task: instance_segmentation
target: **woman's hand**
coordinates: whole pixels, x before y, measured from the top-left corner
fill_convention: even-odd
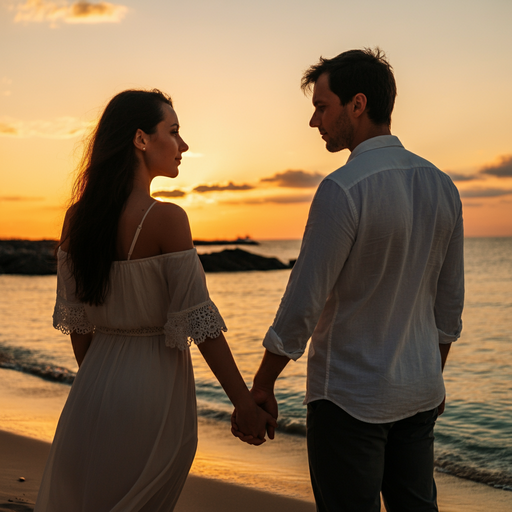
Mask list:
[[[269,431],[269,438],[273,439],[273,435],[274,431],[277,426],[277,421],[273,416],[260,407],[252,400],[244,404],[238,404],[234,411],[231,419],[232,423],[232,433],[237,432],[236,437],[250,444],[257,445],[263,444],[266,440],[264,435]],[[271,430],[272,436],[270,434]]]
[[[261,409],[269,414],[273,421],[267,421],[266,428],[269,439],[274,439],[275,435],[275,428],[277,428],[278,406],[273,391],[269,391],[253,387],[251,393],[256,403]],[[259,436],[255,437],[251,434],[246,433],[239,425],[237,418],[238,411],[235,409],[230,420],[232,425],[231,430],[233,436],[237,437],[242,441],[251,444],[257,445],[261,444]]]
[[[262,444],[265,440],[265,434],[267,430],[271,439],[277,424],[276,419],[270,414],[258,406],[254,399],[254,395],[249,391],[242,377],[239,372],[230,350],[222,333],[216,338],[211,338],[198,345],[198,347],[209,366],[228,396],[235,408],[232,420],[240,434],[241,439],[256,445]]]

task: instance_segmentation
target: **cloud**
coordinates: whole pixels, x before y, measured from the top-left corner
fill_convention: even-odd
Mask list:
[[[169,191],[170,190],[164,190],[153,192],[151,195],[154,197],[169,198],[176,198],[183,197],[187,194],[184,191],[177,189]]]
[[[0,201],[13,202],[24,202],[41,201],[45,199],[43,197],[39,197],[17,196],[0,196]]]
[[[268,204],[283,204],[306,203],[311,203],[314,194],[297,194],[295,195],[290,195],[272,196],[257,198],[251,198],[246,200],[240,201],[223,201],[223,204],[232,204],[230,205],[241,204],[259,205]]]
[[[452,180],[457,182],[460,181],[469,181],[474,180],[480,178],[476,175],[469,175],[452,172],[448,171],[447,173],[451,178]]]
[[[499,162],[496,164],[483,167],[480,172],[482,174],[486,174],[498,177],[512,177],[512,155],[504,155],[499,158]]]
[[[199,193],[203,193],[225,191],[242,191],[254,189],[255,187],[249,184],[237,185],[232,182],[229,182],[228,185],[201,185],[194,188],[193,191]]]
[[[65,2],[59,4],[45,0],[26,0],[26,2],[18,7],[18,11],[15,18],[15,22],[36,22],[49,21],[54,24],[58,21],[63,21],[66,23],[115,23],[120,22],[127,12],[127,7],[122,5],[117,5],[106,2],[93,3],[85,1],[78,1],[69,5]]]
[[[301,170],[288,170],[281,173],[276,173],[271,177],[267,178],[263,178],[259,181],[267,183],[273,183],[280,187],[297,188],[312,188],[317,186],[322,180],[325,177],[319,173],[313,173]]]
[[[5,135],[10,135],[14,136],[18,135],[18,129],[13,125],[9,123],[5,123],[0,121],[0,136]]]
[[[192,151],[188,151],[182,154],[182,156],[186,158],[199,158],[203,157],[203,154],[199,153],[191,152]]]
[[[477,189],[469,189],[460,191],[460,196],[464,198],[473,198],[496,197],[503,196],[512,194],[512,189],[501,189],[493,188],[483,189],[479,188]]]
[[[24,138],[31,137],[37,137],[55,139],[67,139],[84,135],[89,129],[93,123],[67,116],[69,117],[62,117],[49,121],[38,120],[32,121],[21,121],[8,118],[0,119],[0,136],[12,136]]]

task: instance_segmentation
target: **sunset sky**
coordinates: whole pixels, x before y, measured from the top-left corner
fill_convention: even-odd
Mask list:
[[[391,129],[407,148],[419,154],[452,176],[462,195],[467,236],[512,236],[512,0],[360,0],[351,2],[340,0],[181,0],[121,0],[117,3],[32,0],[0,0],[0,238],[57,238],[83,139],[112,95],[128,88],[160,88],[172,96],[184,138],[191,148],[175,180],[160,178],[153,183],[153,192],[162,199],[176,202],[187,210],[195,238],[214,239],[249,235],[255,239],[301,238],[311,199],[320,179],[345,163],[349,152],[328,153],[318,132],[307,125],[312,112],[311,100],[299,88],[301,73],[321,56],[332,57],[348,49],[379,46],[388,54],[399,88]]]

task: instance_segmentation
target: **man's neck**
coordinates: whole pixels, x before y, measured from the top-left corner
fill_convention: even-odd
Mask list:
[[[352,152],[358,145],[367,140],[378,136],[387,135],[391,135],[390,126],[381,124],[382,125],[378,125],[373,123],[365,124],[364,128],[356,132],[350,148],[348,149]]]

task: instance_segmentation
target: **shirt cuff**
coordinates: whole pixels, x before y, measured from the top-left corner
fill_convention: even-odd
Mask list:
[[[443,331],[439,329],[438,328],[438,332],[439,344],[449,344],[456,341],[460,336],[460,332],[459,334],[452,335],[448,334]]]
[[[263,341],[263,345],[266,349],[275,354],[287,357],[295,361],[300,358],[303,354],[305,350],[300,350],[293,352],[287,352],[284,347],[282,340],[272,327],[270,327]]]

